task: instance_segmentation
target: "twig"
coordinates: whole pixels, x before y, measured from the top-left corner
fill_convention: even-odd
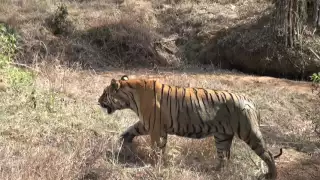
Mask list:
[[[274,127],[276,125],[270,125],[264,124],[260,124],[259,127]]]
[[[127,169],[131,169],[140,170],[146,169],[152,167],[151,165],[146,165],[142,167],[127,167]]]
[[[106,130],[105,129],[106,132],[111,133],[117,133],[118,135],[119,131]]]
[[[259,167],[254,161],[251,157],[251,154],[250,156],[249,151],[247,151],[247,153],[250,159],[257,168],[259,169]]]
[[[35,68],[29,66],[25,64],[18,63],[14,62],[12,62],[9,64],[22,67],[27,68],[33,71],[40,73],[40,71],[35,69]]]
[[[317,129],[319,129],[319,125],[318,123],[315,127],[315,130],[314,131],[319,135],[320,135],[320,131]]]
[[[315,55],[318,60],[320,60],[320,56],[312,49],[309,47],[307,48]]]

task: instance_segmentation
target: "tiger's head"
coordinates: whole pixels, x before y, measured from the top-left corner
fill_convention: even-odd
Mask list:
[[[113,79],[111,80],[111,84],[104,89],[102,95],[99,97],[98,102],[101,107],[109,114],[111,114],[118,110],[129,108],[130,108],[130,102],[127,97],[123,90],[124,88],[121,82],[122,81],[126,81],[129,79],[127,75],[123,75],[125,76],[122,76],[121,80],[117,80]]]

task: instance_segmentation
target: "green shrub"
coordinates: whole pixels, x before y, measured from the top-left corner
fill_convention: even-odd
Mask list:
[[[0,45],[1,43],[0,50],[0,54],[7,56],[11,56],[10,57],[16,52],[17,48],[17,42],[18,36],[14,30],[14,29],[7,27],[5,24],[1,23],[0,24]]]
[[[316,73],[315,73],[311,76],[310,77],[313,83],[320,83],[320,72]]]
[[[312,79],[313,85],[312,83],[313,89],[312,87],[312,92],[317,92],[317,93],[320,97],[320,72],[312,74],[312,76],[310,76],[311,81]]]
[[[0,23],[0,76],[5,78],[9,85],[13,87],[17,87],[25,85],[29,85],[32,81],[33,80],[33,76],[32,72],[15,67],[12,64],[15,54],[18,48],[18,41],[19,37],[18,35],[13,28],[11,28],[2,23]]]
[[[67,7],[63,4],[62,4],[60,5],[59,5],[53,15],[50,16],[47,20],[47,22],[53,34],[57,35],[60,34],[68,33],[73,27],[72,23],[69,19],[68,21],[68,11]]]

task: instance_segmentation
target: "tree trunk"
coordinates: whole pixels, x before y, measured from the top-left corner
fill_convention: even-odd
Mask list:
[[[320,27],[320,0],[314,0],[314,1],[310,3],[313,7],[314,11],[313,14],[313,18],[314,26],[316,27]]]
[[[301,36],[303,28],[306,22],[307,14],[306,10],[307,12],[306,0],[277,0],[275,6],[276,4],[276,12],[275,31],[277,32],[277,36],[284,45],[288,47],[293,47],[301,41]]]

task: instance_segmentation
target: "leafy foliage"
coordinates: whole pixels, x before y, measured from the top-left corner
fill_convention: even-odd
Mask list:
[[[0,23],[0,68],[4,68],[7,64],[9,64],[13,56],[17,49],[17,40],[18,36],[17,35],[13,29],[9,28],[2,23]]]
[[[20,37],[19,36],[15,31],[14,29],[7,26],[1,22],[0,27],[0,75],[6,78],[9,83],[12,87],[18,87],[23,85],[27,85],[31,83],[33,79],[33,73],[16,67],[12,66],[12,62],[15,54],[18,48],[18,41]]]
[[[310,77],[314,84],[315,83],[320,83],[320,72],[316,73],[315,73],[311,76]]]
[[[310,79],[311,79],[313,83],[313,87],[312,91],[314,92],[315,91],[317,92],[318,90],[318,95],[320,95],[320,72],[316,73],[313,73],[311,77],[310,75]]]
[[[59,5],[53,15],[49,17],[48,22],[49,27],[50,27],[53,34],[57,35],[69,32],[70,28],[72,28],[73,27],[71,21],[68,20],[68,11],[67,6],[66,6],[63,4],[60,5]]]

